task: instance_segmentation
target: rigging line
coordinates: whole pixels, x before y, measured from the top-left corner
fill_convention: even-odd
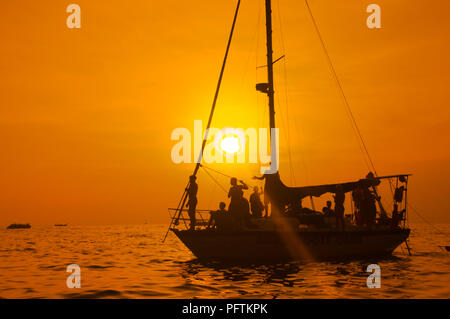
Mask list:
[[[258,11],[258,16],[256,30],[256,46],[255,53],[256,67],[258,64],[257,60],[257,56],[259,45],[260,29],[261,21],[261,2],[259,2]]]
[[[242,82],[239,88],[239,96],[245,84],[245,80],[247,79],[248,68],[249,62],[250,64],[250,59],[252,56],[252,50],[250,49],[252,46],[252,41],[255,42],[255,38],[256,40],[256,46],[258,46],[258,39],[257,37],[259,36],[258,31],[258,27],[260,23],[260,16],[261,12],[259,11],[258,15],[257,24],[254,32],[252,36],[252,39],[253,40],[248,42],[248,50],[249,52],[246,61],[244,69],[244,73],[243,75]]]
[[[190,182],[188,182],[184,190],[182,197],[181,197],[177,207],[177,210],[180,210],[177,221],[178,221],[179,217],[181,214],[183,207],[182,205],[184,205],[186,196],[187,196],[187,190],[190,184]],[[175,219],[176,211],[174,215],[172,218],[167,231],[162,241],[164,243],[172,226],[174,222],[174,217]]]
[[[419,213],[417,209],[415,209],[409,202],[408,205],[410,209],[414,212],[424,221],[432,227],[439,233],[445,236],[447,236],[449,235],[440,230],[435,226]]]
[[[213,169],[209,167],[207,167],[202,164],[201,166],[202,168],[210,170],[216,173],[226,177],[228,178],[232,178],[235,176],[231,176],[214,169]],[[244,181],[247,186],[251,186],[253,187],[257,185],[252,185],[252,184],[245,181],[245,180],[241,180]]]
[[[299,152],[301,163],[303,168],[304,178],[307,185],[309,185],[309,178],[308,167],[306,163],[306,159],[308,155],[306,149],[299,148]],[[306,136],[303,125],[295,125],[299,123],[295,122],[294,121],[294,128],[296,135],[297,136],[298,136],[305,141],[306,141],[305,135]],[[294,120],[295,121],[295,117]]]
[[[216,194],[217,188],[217,187],[212,186],[214,187],[209,187],[210,189],[210,194],[209,194],[207,207],[213,207],[213,201],[215,201],[215,199],[214,195]],[[206,174],[207,172],[205,171],[204,173]],[[219,187],[221,186],[219,185],[218,185]]]
[[[259,56],[258,55],[260,48],[260,35],[262,26],[261,19],[262,5],[262,1],[258,1],[258,17],[257,36],[257,40],[255,54],[255,83],[259,83],[259,77],[258,67],[259,63],[258,60]],[[266,111],[266,107],[262,107],[262,112],[261,109],[261,103],[262,97],[256,89],[255,92],[256,100],[257,116],[258,114],[257,122],[259,127],[265,127]]]
[[[288,156],[290,172],[290,183],[292,184],[294,180],[293,175],[293,168],[291,155],[290,142],[289,136],[288,129],[282,131],[282,135],[287,145]],[[285,118],[283,110],[280,106],[279,109],[279,113],[280,113],[279,117],[276,115],[278,119],[280,119],[283,126],[284,127],[288,128],[289,126],[288,117]],[[276,98],[277,104],[281,106],[280,99],[278,95],[274,98]]]
[[[294,184],[296,184],[296,180],[295,175],[293,168],[292,154],[291,145],[291,135],[289,121],[290,117],[289,114],[288,93],[287,74],[286,61],[284,61],[284,82],[285,88],[286,102],[285,100],[286,108],[287,128],[287,134],[289,146],[288,149],[288,156],[291,168],[291,172],[293,180],[294,180]]]
[[[240,6],[241,0],[238,0],[232,25],[227,45],[225,54],[220,73],[212,105],[211,110],[206,129],[204,138],[202,143],[201,152],[199,155],[199,161],[198,161],[193,175],[195,176],[200,166],[201,161],[202,157],[208,138],[209,129],[211,126],[212,121],[217,101],[221,85],[230,48],[233,36],[239,10]]]
[[[232,176],[226,174],[219,171],[206,166],[202,164],[201,166],[202,168],[210,170],[216,173],[224,176],[228,178],[232,178]]]
[[[221,85],[229,52],[232,40],[240,6],[241,0],[238,0],[229,37],[219,77],[213,101],[207,125],[202,144],[201,149],[198,160],[192,175],[195,177],[200,167],[203,156],[203,152],[205,148],[208,137],[209,129],[211,125]],[[186,188],[181,198],[182,204],[175,221],[177,223],[182,213],[182,209],[185,204],[187,200],[187,193]],[[166,236],[170,229],[170,227],[166,234]]]
[[[291,138],[289,120],[289,112],[288,93],[287,70],[286,64],[287,64],[286,57],[283,61],[284,78],[285,98],[286,111],[287,129],[288,151],[288,158],[289,160],[291,177],[295,186],[296,182],[295,174],[293,168],[291,144]],[[278,19],[280,31],[280,38],[281,46],[284,56],[286,55],[286,51],[282,24],[280,4],[279,5],[279,0],[277,0],[277,9]]]
[[[283,55],[277,59],[276,60],[271,63],[274,64],[282,59],[286,58],[285,57],[285,55]],[[268,67],[266,66],[268,65],[260,65],[262,66],[257,66],[257,69],[264,68]]]
[[[287,133],[287,131],[283,130],[282,133],[281,133],[283,137],[286,144],[287,144],[288,156],[290,172],[290,181],[291,185],[293,183],[292,164],[290,154],[290,148],[289,137]],[[278,118],[281,120],[283,127],[288,127],[289,125],[290,124],[285,122],[289,120],[287,118],[285,119],[283,115],[284,113],[281,107],[277,109],[279,109],[280,116],[276,118]],[[276,100],[278,105],[281,105],[280,100],[278,96],[276,96]]]
[[[345,94],[342,86],[336,72],[331,59],[325,45],[324,41],[322,37],[315,19],[312,13],[311,9],[309,5],[308,0],[305,0],[306,5],[314,26],[317,33],[323,49],[328,61],[331,70],[333,74],[334,78],[338,85],[338,87],[343,98],[345,104],[347,108],[348,113],[350,117],[360,141],[370,163],[370,165],[374,172],[375,176],[378,176],[373,162],[363,138],[356,121]]]
[[[216,180],[218,179],[215,179],[206,169],[202,170],[213,180],[216,184],[217,185],[226,193],[227,193],[227,190]],[[204,168],[206,167],[201,166]]]

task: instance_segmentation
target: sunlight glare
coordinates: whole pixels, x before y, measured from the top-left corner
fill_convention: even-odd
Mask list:
[[[234,135],[227,135],[222,138],[219,144],[220,149],[225,153],[231,155],[237,154],[240,150],[240,141],[238,136]]]

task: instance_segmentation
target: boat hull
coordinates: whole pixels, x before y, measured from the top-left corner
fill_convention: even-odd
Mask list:
[[[410,229],[381,230],[335,231],[303,231],[293,232],[271,231],[257,231],[223,232],[211,230],[200,230],[192,231],[171,229],[174,233],[197,258],[205,260],[230,260],[244,262],[252,262],[264,260],[276,261],[293,260],[303,260],[307,261],[333,259],[349,259],[390,255],[394,250],[408,238]]]
[[[14,224],[7,226],[6,230],[7,229],[29,229],[32,227],[28,224]]]

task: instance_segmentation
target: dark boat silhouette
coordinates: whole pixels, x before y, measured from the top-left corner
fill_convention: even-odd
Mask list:
[[[299,231],[295,233],[284,233],[280,231],[259,231],[225,232],[221,233],[207,230],[198,230],[194,232],[187,230],[181,231],[172,229],[176,235],[197,258],[207,260],[251,262],[264,261],[280,262],[292,260],[313,261],[381,257],[389,256],[401,244],[409,237],[409,229],[365,231],[361,230],[349,231]],[[295,236],[298,243],[291,243],[298,246],[289,247],[289,242],[282,237],[292,237]],[[302,245],[301,249],[298,245]]]
[[[301,187],[288,187],[282,182],[278,172],[264,175],[265,183],[264,195],[271,199],[271,218],[255,218],[242,227],[231,226],[212,228],[208,228],[208,211],[196,211],[199,221],[194,229],[182,229],[183,225],[188,228],[189,219],[184,216],[188,196],[189,182],[176,209],[168,209],[172,217],[168,232],[173,232],[196,257],[203,259],[225,261],[254,262],[264,260],[275,262],[287,260],[306,260],[343,259],[382,256],[390,255],[400,245],[407,242],[410,232],[406,225],[407,211],[407,187],[409,174],[401,174],[381,177],[371,173],[359,180],[343,183]],[[351,193],[355,202],[355,197],[361,189],[369,191],[376,199],[379,208],[375,208],[375,200],[370,212],[375,213],[373,223],[362,224],[357,220],[356,216],[366,216],[369,212],[366,206],[356,209],[345,221],[345,230],[336,228],[333,219],[313,210],[294,207],[304,198],[320,197],[325,194]],[[273,61],[272,38],[272,12],[270,0],[265,0],[266,11],[267,63],[267,83],[258,83],[255,88],[268,96],[269,116],[270,128],[275,128],[275,114],[273,64],[280,59]],[[390,218],[386,212],[377,193],[377,186],[383,181],[389,181],[393,190],[393,211]],[[210,127],[224,70],[240,4],[238,1],[230,36],[215,95],[207,127]],[[198,171],[204,165],[197,163],[192,176],[196,176]],[[202,151],[206,144],[207,132],[203,140]],[[275,150],[272,143],[272,155]]]
[[[65,227],[68,225],[66,224],[54,224],[55,227]]]
[[[393,218],[379,217],[370,229],[356,225],[350,220],[346,219],[346,231],[335,228],[334,217],[321,218],[329,222],[324,224],[313,220],[309,222],[306,216],[315,214],[310,212],[289,217],[283,215],[270,218],[259,218],[251,220],[251,227],[244,229],[208,229],[204,212],[198,211],[200,221],[196,230],[181,230],[172,224],[171,230],[197,258],[210,260],[251,261],[268,260],[272,261],[301,260],[307,261],[333,259],[345,259],[388,256],[409,237],[410,230],[404,226],[391,224]],[[268,195],[283,201],[286,205],[295,198],[300,198],[308,196],[319,196],[326,193],[333,193],[336,185],[325,185],[309,187],[291,188],[284,186],[279,179],[278,174],[274,174],[274,189],[270,189],[270,181],[266,181],[266,189],[269,185]],[[383,179],[407,177],[402,175],[366,179],[343,184],[346,191],[350,191],[359,185],[364,184],[371,185]],[[181,214],[177,223],[190,221]],[[178,215],[173,215],[175,225]]]
[[[31,225],[29,224],[19,224],[13,223],[15,224],[12,224],[8,226],[7,225],[7,229],[27,229],[31,228]]]

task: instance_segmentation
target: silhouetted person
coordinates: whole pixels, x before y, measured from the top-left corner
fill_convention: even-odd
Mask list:
[[[363,213],[364,199],[365,196],[363,187],[359,184],[352,192],[352,197],[354,202],[355,208],[355,221],[358,226],[359,226],[363,225],[364,221]]]
[[[265,184],[264,191],[264,212],[265,210],[264,218],[266,218],[268,217],[268,213],[269,197],[267,194],[267,191],[266,186]],[[263,180],[265,179],[267,175],[262,175],[261,177],[255,176],[252,178],[258,180]]]
[[[377,212],[376,205],[376,195],[371,192],[368,190],[367,189],[368,193],[367,212],[367,214],[366,223],[369,230],[371,229],[375,221]]]
[[[250,199],[250,204],[252,215],[253,217],[260,218],[262,217],[262,212],[264,209],[264,207],[261,201],[260,196],[259,190],[257,186],[254,187],[254,192],[251,194]]]
[[[336,192],[334,196],[335,208],[336,225],[336,229],[338,229],[340,224],[342,226],[342,230],[346,229],[345,228],[344,215],[345,208],[344,210],[345,193],[341,185],[337,185],[336,188]]]
[[[327,201],[326,205],[322,210],[323,214],[324,212],[325,217],[332,217],[334,216],[334,212],[332,208],[331,209],[332,203],[331,201]]]
[[[247,190],[248,186],[242,181],[240,181],[241,185],[237,185],[237,179],[233,177],[230,181],[231,187],[228,194],[228,198],[230,198],[229,212],[233,214],[234,214],[235,209],[238,208],[240,199],[243,197],[243,190]]]
[[[188,212],[188,213],[190,220],[190,230],[194,230],[195,229],[196,221],[196,214],[197,198],[198,186],[196,182],[196,177],[192,175],[191,177],[190,175],[190,181],[189,186],[187,190],[188,197],[188,201],[185,207],[189,207]]]
[[[226,216],[228,213],[225,208],[226,206],[227,205],[223,202],[220,202],[219,206],[219,210],[210,212],[210,218],[208,224],[208,228],[212,228],[212,229],[216,228],[218,223],[220,223],[220,219]]]
[[[396,202],[394,205],[394,210],[393,208],[391,223],[390,225],[392,229],[398,227],[399,223],[400,223],[402,218],[402,214],[398,212],[398,205]]]
[[[399,186],[401,187],[396,187],[394,194],[394,208],[392,214],[391,224],[391,228],[396,228],[400,224],[404,217],[405,209],[399,212],[398,209],[398,205],[402,203],[405,190],[405,186]]]
[[[234,216],[238,230],[244,228],[244,226],[249,224],[250,214],[250,206],[248,201],[245,197],[241,196],[237,203],[237,208],[234,214]]]
[[[369,230],[371,229],[376,217],[376,196],[370,191],[368,187],[364,187],[363,190],[363,195],[361,203],[361,224],[367,226]]]

